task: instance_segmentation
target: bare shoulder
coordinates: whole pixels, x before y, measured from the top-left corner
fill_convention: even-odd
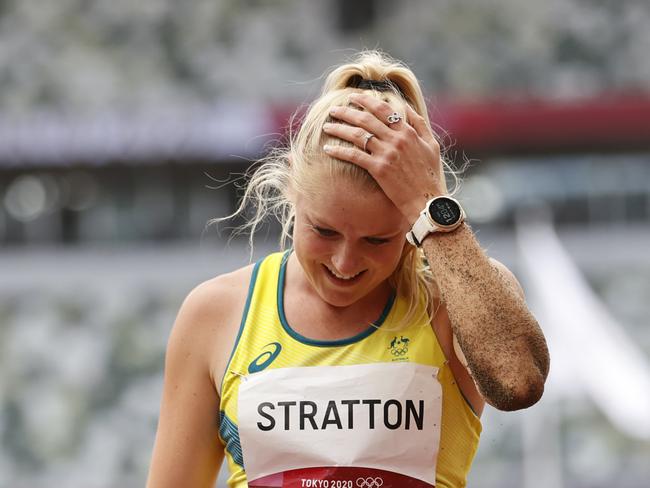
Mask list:
[[[228,357],[238,329],[245,302],[254,265],[249,265],[234,271],[220,275],[201,283],[191,290],[181,305],[169,339],[168,353],[187,358],[193,355],[204,367],[209,369],[211,377],[225,366],[224,357]],[[220,376],[212,380],[220,380]]]
[[[515,275],[504,264],[497,260],[493,258],[489,258],[491,263],[501,274],[508,282],[513,288],[518,295],[523,299],[525,299],[524,291]]]
[[[234,299],[242,295],[246,296],[252,271],[254,265],[252,264],[231,272],[214,277],[199,284],[190,292],[184,301],[181,310],[188,314],[195,315],[200,318],[207,314],[216,313],[223,314],[232,304]]]

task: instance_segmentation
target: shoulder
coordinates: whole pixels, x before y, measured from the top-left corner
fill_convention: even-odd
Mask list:
[[[252,264],[236,270],[215,277],[199,284],[189,292],[181,307],[181,311],[192,314],[202,314],[216,311],[223,312],[223,308],[232,303],[232,299],[247,291],[254,264]]]
[[[229,273],[223,274],[201,283],[191,290],[184,300],[179,311],[177,322],[180,318],[180,328],[196,328],[207,322],[213,324],[215,318],[220,321],[222,316],[228,312],[242,295],[246,296],[254,264],[252,264]]]
[[[180,308],[170,335],[167,347],[167,360],[180,360],[185,362],[191,358],[193,363],[212,372],[221,365],[221,359],[230,353],[228,345],[232,343],[237,332],[243,310],[254,265],[247,266],[202,282],[192,289],[185,298]]]

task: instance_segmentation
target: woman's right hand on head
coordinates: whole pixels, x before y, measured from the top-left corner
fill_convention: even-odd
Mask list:
[[[405,112],[400,119],[391,123],[388,118],[396,112],[389,104],[373,96],[362,93],[358,93],[350,95],[350,101],[364,108],[363,112],[350,106],[337,106],[332,108],[330,115],[346,124],[326,123],[323,129],[328,134],[353,143],[355,147],[329,145],[324,148],[327,153],[338,159],[359,165],[368,171],[409,222],[413,224],[429,199],[447,192],[442,167],[439,144],[423,117],[416,113],[408,104],[404,103]],[[366,141],[368,134],[374,135]]]

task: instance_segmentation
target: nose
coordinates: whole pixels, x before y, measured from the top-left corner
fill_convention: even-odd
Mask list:
[[[338,273],[346,275],[351,275],[361,271],[361,262],[359,253],[355,251],[354,247],[348,243],[342,242],[336,249],[331,258],[332,264]]]

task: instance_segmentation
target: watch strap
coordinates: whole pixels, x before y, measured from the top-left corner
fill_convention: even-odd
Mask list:
[[[429,233],[434,232],[437,228],[430,220],[425,209],[420,215],[413,225],[411,229],[406,236],[407,240],[413,245],[420,247],[422,242]]]

